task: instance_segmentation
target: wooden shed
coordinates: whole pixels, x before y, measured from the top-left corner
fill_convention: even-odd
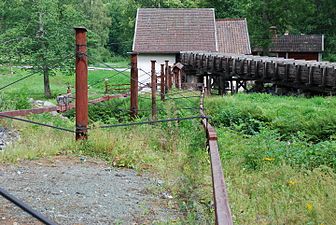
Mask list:
[[[322,61],[322,54],[324,51],[324,35],[319,35],[315,34],[311,35],[301,35],[285,34],[285,35],[273,37],[271,45],[269,49],[269,52],[274,54],[278,57],[282,57],[288,59],[309,60]]]

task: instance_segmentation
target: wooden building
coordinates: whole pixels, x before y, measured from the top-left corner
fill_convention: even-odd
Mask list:
[[[208,8],[179,9],[149,8],[140,8],[137,12],[135,31],[132,51],[138,53],[139,82],[144,83],[150,82],[149,75],[151,70],[150,65],[150,60],[156,60],[157,64],[157,69],[159,69],[159,64],[164,64],[165,60],[169,60],[169,64],[171,65],[179,61],[179,56],[181,51],[198,51],[243,54],[250,54],[251,52],[246,20],[244,19],[232,19],[220,20],[216,22],[214,9]],[[194,82],[192,76],[185,82]]]
[[[275,54],[278,57],[282,57],[286,59],[310,60],[321,61],[322,59],[322,54],[324,51],[324,35],[319,35],[315,34],[311,35],[299,35],[287,34],[273,38],[272,37],[272,42],[268,52]]]

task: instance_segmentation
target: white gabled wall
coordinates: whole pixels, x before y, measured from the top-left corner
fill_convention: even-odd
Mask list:
[[[161,70],[161,65],[159,64],[164,64],[165,60],[169,60],[169,65],[174,65],[172,64],[176,63],[176,58],[175,54],[139,54],[138,57],[138,70],[139,82],[139,86],[142,86],[141,82],[142,83],[146,84],[152,82],[150,81],[151,67],[151,60],[156,60],[156,72],[159,74]]]

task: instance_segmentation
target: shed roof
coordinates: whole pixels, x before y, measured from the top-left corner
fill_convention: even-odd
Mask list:
[[[221,19],[216,21],[217,28],[218,42],[218,51],[222,53],[248,54],[251,54],[250,42],[249,37],[247,23],[246,19],[239,19],[232,18],[228,19]]]
[[[270,48],[270,52],[323,52],[324,50],[324,35],[312,34],[314,35],[297,35],[287,34],[289,35],[278,36],[280,37],[273,38],[272,43]]]
[[[141,53],[176,53],[182,51],[209,51],[213,52],[218,50],[217,43],[217,38],[215,20],[214,9],[203,8],[187,9],[174,9],[143,8],[138,9],[133,46],[133,51]]]

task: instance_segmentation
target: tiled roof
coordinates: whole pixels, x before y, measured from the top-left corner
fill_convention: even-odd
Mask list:
[[[248,31],[246,19],[222,19],[216,21],[217,27],[218,47],[218,51],[222,53],[246,54],[251,54],[251,51]]]
[[[324,50],[324,35],[294,35],[288,34],[290,35],[284,35],[273,39],[272,42],[270,49],[270,52],[323,52]]]
[[[138,10],[133,47],[133,51],[143,53],[173,53],[183,51],[217,51],[216,31],[215,24],[214,9],[171,9],[143,8]]]

